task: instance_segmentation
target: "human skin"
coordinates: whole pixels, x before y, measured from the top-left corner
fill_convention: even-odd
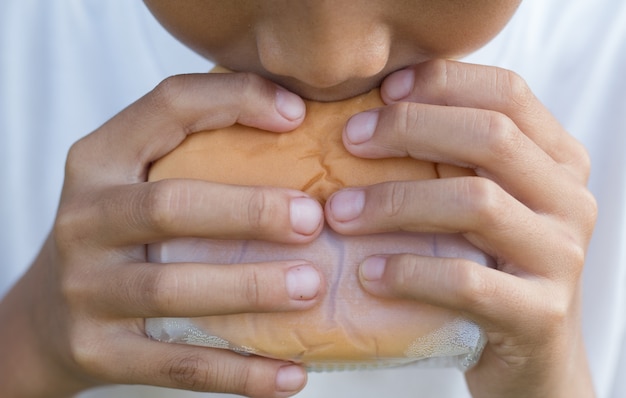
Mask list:
[[[289,396],[304,387],[306,377],[301,368],[275,360],[241,356],[225,351],[158,343],[145,338],[142,318],[154,316],[193,316],[256,311],[287,311],[309,308],[323,292],[313,263],[277,263],[263,269],[251,264],[222,268],[194,263],[167,267],[146,263],[145,243],[181,236],[303,242],[316,238],[324,216],[332,228],[344,235],[391,231],[459,232],[496,259],[498,269],[488,269],[467,261],[400,255],[370,258],[361,265],[360,275],[364,288],[376,296],[409,298],[457,310],[484,327],[489,341],[480,362],[466,374],[468,386],[475,397],[590,397],[593,393],[580,328],[580,277],[596,214],[595,201],[586,188],[590,165],[585,149],[561,127],[518,76],[506,70],[451,61],[482,46],[505,25],[519,1],[299,1],[194,1],[146,1],[166,29],[199,53],[239,73],[227,75],[195,75],[172,77],[72,147],[68,157],[66,178],[55,226],[32,267],[0,304],[0,320],[2,349],[0,373],[7,376],[0,386],[7,397],[62,397],[99,384],[134,383],[265,397]],[[241,123],[283,134],[301,123],[305,111],[300,99],[277,84],[302,97],[329,101],[349,97],[380,85],[386,107],[354,116],[344,130],[344,144],[353,155],[367,157],[405,156],[473,168],[477,177],[382,184],[337,192],[321,210],[301,192],[272,188],[248,188],[194,181],[145,182],[148,165],[178,145],[188,133]],[[295,282],[288,271],[304,269],[310,277]],[[260,280],[265,289],[254,289]]]

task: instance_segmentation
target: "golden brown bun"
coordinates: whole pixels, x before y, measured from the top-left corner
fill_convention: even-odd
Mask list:
[[[356,113],[384,105],[377,89],[363,95],[339,102],[329,103],[306,101],[307,115],[302,125],[292,132],[278,134],[240,125],[234,125],[226,128],[192,134],[175,150],[154,164],[150,171],[150,181],[171,178],[192,178],[239,185],[263,185],[285,187],[304,191],[323,202],[335,191],[348,186],[363,186],[393,180],[414,180],[470,174],[470,170],[448,165],[440,165],[408,158],[372,159],[358,158],[348,153],[342,142],[342,131],[348,119]]]
[[[228,315],[194,319],[193,324],[202,331],[188,332],[180,341],[202,344],[211,340],[207,335],[226,340],[225,347],[301,362],[313,366],[372,363],[399,363],[409,357],[415,358],[447,352],[446,342],[454,340],[457,330],[448,328],[458,320],[458,314],[440,309],[399,300],[380,300],[364,292],[359,285],[357,266],[365,256],[377,253],[413,252],[426,255],[465,256],[468,252],[483,261],[482,254],[459,236],[446,236],[438,240],[431,235],[419,237],[409,234],[399,234],[350,237],[339,236],[326,227],[319,239],[308,245],[293,246],[260,242],[214,241],[206,244],[192,241],[154,250],[167,261],[249,262],[307,258],[322,268],[327,283],[325,300],[311,310],[293,313]],[[170,178],[192,178],[232,184],[280,186],[304,191],[324,202],[334,191],[347,186],[360,186],[393,180],[414,180],[472,174],[469,170],[405,158],[370,160],[357,158],[347,152],[342,143],[342,130],[349,117],[359,112],[384,105],[377,89],[357,97],[336,103],[306,102],[307,115],[301,126],[292,132],[277,134],[239,125],[190,135],[180,146],[153,165],[149,176],[150,180]],[[447,246],[459,248],[449,254],[442,248]]]

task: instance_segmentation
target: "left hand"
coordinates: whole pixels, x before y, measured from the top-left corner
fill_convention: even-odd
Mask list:
[[[352,188],[336,193],[326,204],[326,217],[332,228],[343,234],[361,234],[402,230],[420,232],[461,233],[471,242],[494,258],[498,269],[491,269],[463,259],[421,257],[409,254],[371,257],[360,266],[360,277],[365,290],[377,296],[411,299],[455,310],[482,326],[489,340],[479,363],[465,374],[469,389],[475,397],[590,397],[593,391],[581,334],[580,279],[597,212],[595,200],[586,187],[591,162],[583,146],[570,136],[533,94],[520,76],[506,70],[451,61],[434,60],[394,73],[382,84],[381,93],[387,106],[357,115],[349,121],[344,132],[344,143],[351,153],[364,158],[409,157],[472,168],[476,176],[423,181],[393,182],[361,188]]]

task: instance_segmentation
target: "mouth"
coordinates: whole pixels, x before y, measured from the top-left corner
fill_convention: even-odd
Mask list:
[[[382,73],[371,77],[346,81],[334,86],[326,87],[315,87],[287,76],[282,76],[270,74],[266,72],[260,72],[261,76],[281,86],[305,99],[320,102],[331,102],[343,100],[360,95],[380,86],[384,78],[388,73]]]

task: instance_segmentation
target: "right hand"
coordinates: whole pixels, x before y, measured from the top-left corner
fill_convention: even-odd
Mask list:
[[[239,123],[281,133],[299,126],[306,110],[300,98],[257,76],[245,74],[204,74],[172,77],[72,147],[67,160],[65,182],[54,228],[30,270],[0,304],[0,376],[0,387],[7,396],[67,396],[90,387],[107,384],[144,384],[203,391],[225,392],[262,397],[284,397],[298,392],[306,383],[306,373],[297,365],[265,358],[247,357],[225,350],[162,343],[148,339],[144,331],[144,317],[187,317],[244,312],[300,311],[315,305],[324,284],[314,265],[301,261],[225,266],[206,264],[151,265],[146,258],[146,244],[182,236],[225,239],[259,239],[297,244],[314,240],[323,226],[322,210],[318,203],[301,192],[286,189],[240,187],[190,180],[146,182],[149,165],[176,147],[190,133]]]

